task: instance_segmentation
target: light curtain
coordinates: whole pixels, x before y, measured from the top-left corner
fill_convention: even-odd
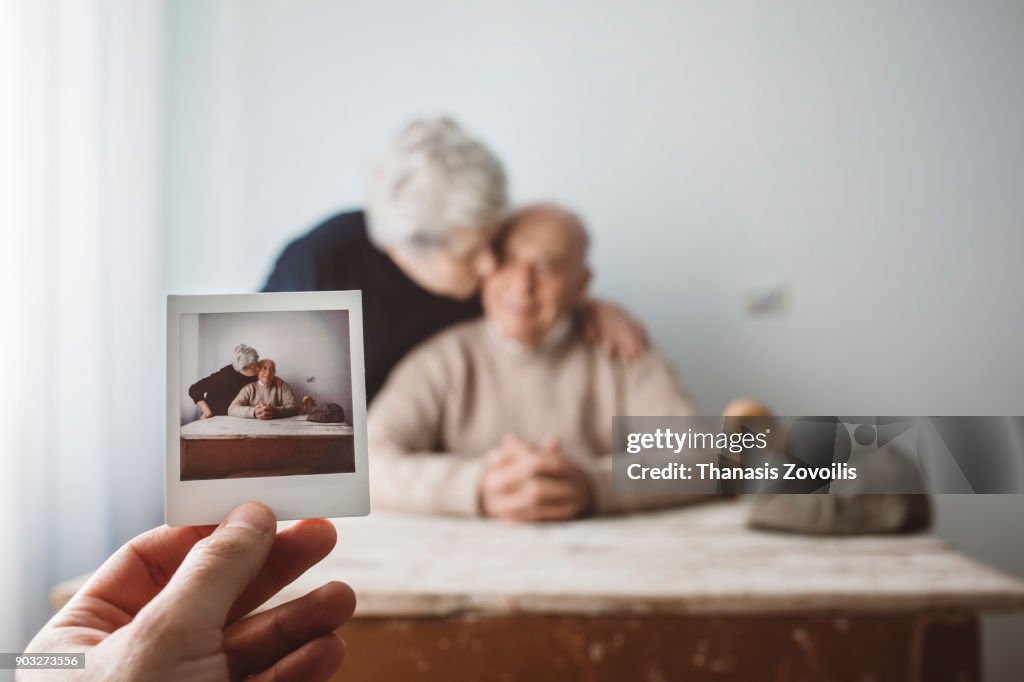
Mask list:
[[[162,0],[0,0],[0,288],[0,376],[0,545],[4,559],[0,564],[0,651],[19,650],[50,614],[47,594],[55,583],[93,569],[125,539],[162,520],[164,340],[161,206],[164,6]]]

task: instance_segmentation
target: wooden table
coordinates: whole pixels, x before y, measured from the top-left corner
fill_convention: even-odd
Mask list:
[[[351,583],[359,599],[355,619],[341,630],[350,652],[336,680],[558,681],[785,680],[966,681],[979,679],[979,612],[1024,609],[1024,582],[964,557],[936,538],[925,536],[830,539],[771,534],[746,529],[746,502],[726,501],[662,513],[552,525],[517,526],[488,521],[403,516],[375,513],[367,519],[338,519],[339,544],[332,554],[268,604],[294,598],[333,578]],[[55,590],[56,600],[65,599],[77,586],[71,583]]]
[[[196,480],[235,477],[277,476],[299,474],[349,473],[354,471],[354,444],[352,427],[347,424],[308,422],[305,415],[286,418],[264,420],[219,416],[192,422],[181,427],[181,480]]]

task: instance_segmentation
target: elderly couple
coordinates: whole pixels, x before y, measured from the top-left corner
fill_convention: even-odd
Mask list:
[[[201,419],[224,415],[265,420],[293,416],[299,413],[299,405],[290,386],[276,375],[276,363],[270,359],[260,359],[255,349],[243,343],[234,348],[233,362],[190,386],[189,394],[201,412]]]
[[[506,181],[501,162],[482,144],[449,119],[413,121],[373,164],[369,179],[367,210],[338,214],[291,243],[280,256],[266,284],[265,291],[362,289],[369,424],[371,495],[375,508],[488,516],[521,521],[560,520],[626,509],[628,501],[610,494],[612,415],[689,415],[695,412],[667,362],[647,345],[642,328],[615,305],[588,298],[587,233],[574,213],[552,204],[534,204],[508,214]],[[630,506],[664,504],[664,500],[631,501]]]

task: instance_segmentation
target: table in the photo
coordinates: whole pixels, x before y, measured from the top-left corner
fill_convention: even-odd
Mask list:
[[[238,418],[230,416],[217,416],[185,424],[181,428],[181,481],[239,477],[278,476],[300,474],[346,473],[354,471],[354,443],[352,426],[342,423],[323,423],[307,421],[305,415],[268,420]]]
[[[965,557],[940,540],[927,535],[849,538],[819,538],[756,532],[745,527],[747,507],[744,501],[725,501],[653,514],[546,525],[511,525],[500,522],[373,513],[369,518],[336,520],[340,539],[334,553],[274,598],[268,606],[302,595],[329,580],[348,581],[359,597],[355,618],[339,631],[348,643],[348,658],[335,679],[362,682],[407,680],[556,681],[788,680],[963,681],[979,680],[979,613],[1024,609],[1024,582]],[[59,586],[54,595],[57,606],[69,597],[80,581]]]

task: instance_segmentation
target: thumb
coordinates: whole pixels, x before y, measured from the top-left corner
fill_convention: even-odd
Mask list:
[[[214,532],[194,545],[164,589],[146,608],[151,610],[162,620],[177,627],[198,628],[223,628],[232,605],[262,569],[276,537],[276,518],[272,510],[263,504],[250,502],[235,508]]]

